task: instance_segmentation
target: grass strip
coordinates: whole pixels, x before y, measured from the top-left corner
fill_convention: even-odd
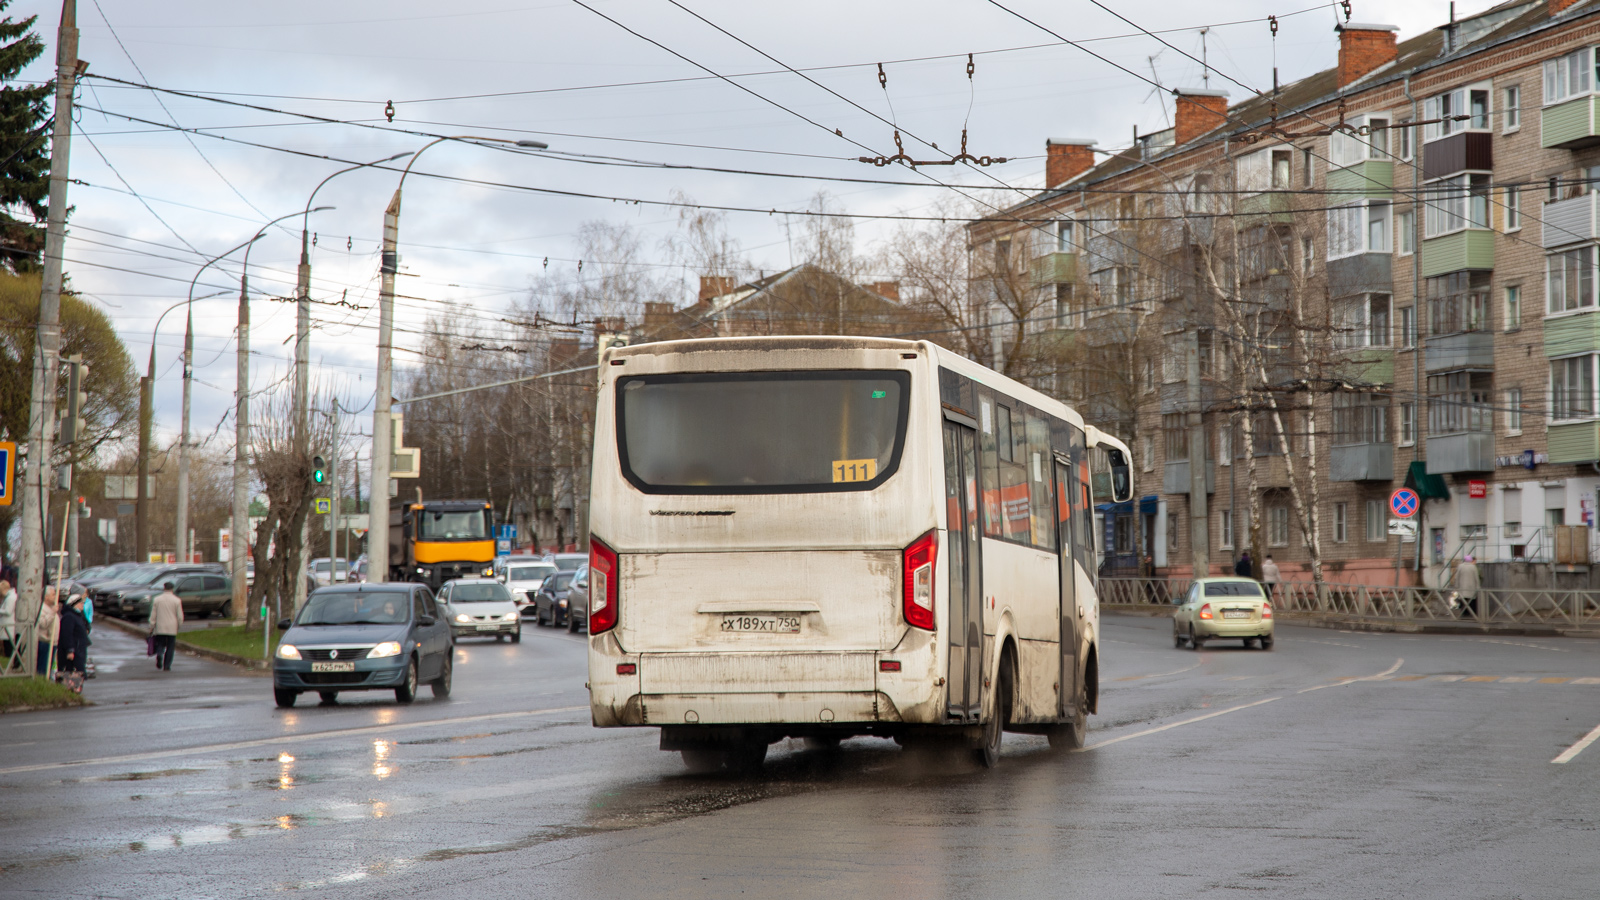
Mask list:
[[[248,629],[243,626],[229,626],[220,628],[199,629],[180,633],[179,640],[186,643],[251,659],[264,659],[262,637],[259,629]],[[274,629],[270,635],[269,653],[276,648],[281,633]]]
[[[82,696],[52,681],[37,677],[0,677],[0,713],[32,709],[60,708],[85,705],[86,701]]]

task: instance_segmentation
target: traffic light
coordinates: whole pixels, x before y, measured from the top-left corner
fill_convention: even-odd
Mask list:
[[[83,415],[88,399],[86,388],[88,372],[88,366],[80,357],[68,358],[68,379],[66,405],[60,428],[60,441],[64,446],[86,437],[86,423]]]
[[[319,485],[326,483],[327,475],[325,462],[323,456],[315,455],[313,461],[313,465],[312,480],[314,484]]]

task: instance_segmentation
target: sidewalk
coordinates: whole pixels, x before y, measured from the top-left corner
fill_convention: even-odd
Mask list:
[[[241,674],[270,675],[270,662],[261,659],[240,657],[236,655],[195,645],[183,640],[182,633],[206,630],[209,626],[206,621],[195,621],[185,620],[181,626],[177,648],[180,653],[234,666],[239,669]],[[96,627],[106,624],[120,631],[136,638],[142,642],[147,633],[144,623],[132,623],[108,616],[96,620]]]
[[[1475,635],[1501,635],[1506,636],[1600,638],[1600,629],[1566,628],[1518,623],[1480,623],[1467,620],[1406,620],[1372,619],[1349,615],[1304,613],[1279,610],[1274,614],[1277,621],[1304,626],[1389,633]],[[1100,608],[1105,614],[1150,617],[1172,617],[1174,606],[1160,604],[1102,604]]]

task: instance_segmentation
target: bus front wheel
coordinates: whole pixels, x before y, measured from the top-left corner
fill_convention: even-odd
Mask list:
[[[996,682],[992,715],[983,727],[981,746],[974,749],[974,757],[977,763],[985,768],[992,768],[998,765],[1004,727],[1011,717],[1014,682],[1014,657],[1008,648],[1002,659]]]

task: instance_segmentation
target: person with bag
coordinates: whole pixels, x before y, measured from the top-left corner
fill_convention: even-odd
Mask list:
[[[57,651],[59,668],[63,675],[63,683],[76,693],[81,693],[85,677],[89,640],[89,626],[83,611],[83,595],[70,596],[67,604],[60,614],[60,638]]]
[[[157,669],[170,672],[176,645],[176,638],[184,617],[181,599],[174,592],[175,585],[171,580],[163,583],[163,591],[152,600],[149,620],[152,643]]]

